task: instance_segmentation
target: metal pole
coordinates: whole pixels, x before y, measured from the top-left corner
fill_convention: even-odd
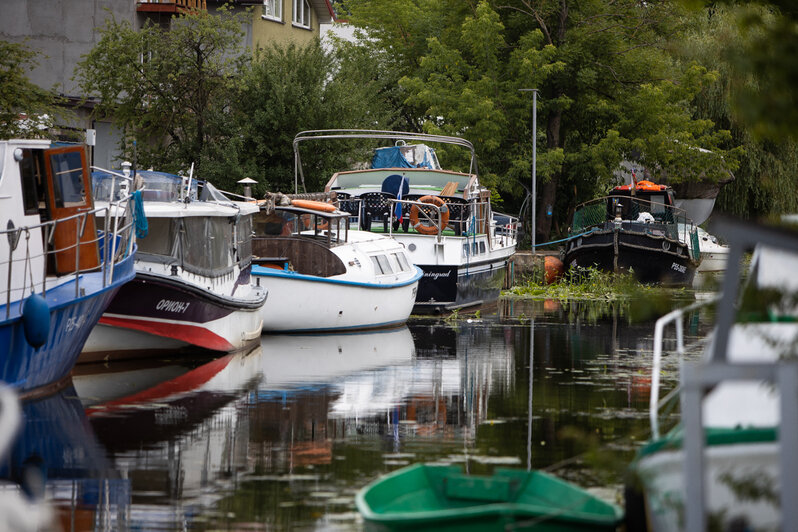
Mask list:
[[[537,120],[536,113],[538,89],[518,89],[522,92],[533,92],[533,149],[532,172],[532,227],[531,244],[533,256],[536,253],[536,155],[537,133]]]

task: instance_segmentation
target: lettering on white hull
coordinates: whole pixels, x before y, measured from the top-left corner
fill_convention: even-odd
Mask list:
[[[163,299],[158,302],[156,306],[156,310],[163,310],[168,312],[179,313],[184,313],[190,305],[190,302],[186,302],[167,300]]]

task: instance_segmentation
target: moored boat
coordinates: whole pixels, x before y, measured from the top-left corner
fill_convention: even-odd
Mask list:
[[[648,181],[640,181],[633,184],[615,187],[608,196],[596,199],[578,206],[573,216],[565,252],[565,263],[567,267],[594,267],[611,272],[632,272],[640,282],[679,285],[690,285],[701,259],[700,250],[696,227],[683,211],[675,207],[674,193],[671,188]]]
[[[490,191],[479,182],[474,146],[467,140],[453,137],[402,132],[363,130],[320,130],[300,132],[295,138],[294,145],[299,175],[303,179],[299,147],[302,142],[326,139],[375,139],[395,143],[376,150],[370,168],[337,172],[327,182],[324,192],[335,192],[343,209],[359,217],[360,228],[367,231],[386,233],[407,249],[411,262],[422,269],[423,275],[419,283],[414,312],[443,311],[495,302],[498,298],[507,272],[509,260],[515,251],[517,242],[517,218],[492,212]],[[442,168],[433,149],[425,143],[441,143],[463,147],[471,152],[469,172],[448,171]]]
[[[381,530],[459,530],[498,531],[524,529],[568,531],[585,530],[616,530],[624,515],[619,508],[571,484],[542,472],[497,468],[492,476],[464,475],[461,466],[415,464],[390,473],[362,489],[356,497],[356,503],[367,524]]]
[[[271,304],[263,306],[260,312],[265,332],[317,332],[376,328],[401,324],[407,320],[413,307],[421,272],[419,268],[411,264],[404,247],[386,235],[350,230],[349,213],[340,211],[328,203],[295,199],[291,206],[263,205],[255,220],[255,234],[252,245],[255,263],[252,269],[253,281],[268,290]]]
[[[160,172],[141,171],[136,174],[143,182],[141,193],[144,212],[148,221],[148,235],[139,239],[135,265],[136,276],[112,301],[87,342],[80,360],[85,362],[109,358],[128,358],[152,354],[157,351],[196,347],[223,352],[230,352],[248,347],[259,338],[261,329],[260,309],[268,296],[264,289],[252,284],[250,279],[252,218],[257,209],[254,205],[231,201],[209,183]],[[116,195],[115,182],[133,181],[131,176],[104,171],[94,173],[95,189],[103,191],[105,200]]]
[[[0,142],[0,269],[0,381],[7,383],[24,397],[52,392],[65,383],[90,332],[119,289],[134,276],[133,259],[135,250],[132,234],[132,222],[126,220],[124,208],[129,202],[129,197],[119,196],[112,203],[97,207],[93,202],[85,151],[82,146],[54,146],[47,140],[10,140]]]
[[[795,414],[798,365],[795,360],[795,342],[797,337],[795,297],[798,287],[791,273],[798,265],[798,233],[727,220],[722,220],[716,225],[731,246],[721,297],[718,301],[716,326],[699,362],[681,364],[679,396],[682,420],[662,435],[659,428],[661,414],[674,394],[660,400],[659,383],[663,328],[672,321],[676,324],[678,351],[684,352],[681,330],[687,309],[674,311],[656,323],[650,409],[652,436],[633,460],[627,491],[627,528],[637,530],[707,530],[709,524],[717,529],[766,530],[791,530],[798,519],[794,503],[798,494],[798,470],[793,455],[798,442],[798,418]],[[738,299],[742,252],[755,250],[744,290]]]

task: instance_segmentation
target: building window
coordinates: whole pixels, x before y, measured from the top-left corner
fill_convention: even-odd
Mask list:
[[[308,0],[293,0],[293,23],[294,25],[309,29],[311,25],[311,8]]]
[[[282,0],[263,0],[263,9],[262,18],[278,21],[282,21]]]

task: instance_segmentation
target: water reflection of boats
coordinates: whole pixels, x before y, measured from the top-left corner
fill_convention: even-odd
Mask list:
[[[247,404],[248,394],[260,378],[260,347],[250,352],[226,356],[199,364],[181,358],[180,364],[127,364],[118,371],[93,371],[94,364],[81,365],[73,378],[78,392],[84,403],[89,422],[116,468],[126,471],[134,494],[130,515],[131,527],[172,529],[231,491],[238,475],[248,469],[246,447],[248,427],[245,417],[238,414],[239,405]]]
[[[91,528],[92,523],[106,523],[109,529],[124,529],[131,501],[131,482],[120,473],[107,458],[88,423],[82,406],[72,386],[68,386],[57,393],[42,399],[26,401],[22,405],[24,422],[8,453],[0,463],[0,490],[5,498],[10,489],[26,494],[28,521],[44,517],[42,506],[29,503],[45,496],[47,508],[55,512],[55,521],[29,530],[57,529],[70,530]],[[11,516],[10,508],[4,508],[0,521],[0,528]],[[28,530],[14,525],[10,530]]]
[[[354,334],[288,335],[268,335],[261,338],[261,346],[263,353],[261,369],[264,377],[259,389],[263,391],[296,388],[308,383],[319,385],[332,384],[339,378],[376,368],[410,363],[415,351],[413,339],[408,328],[404,326],[399,328]]]

